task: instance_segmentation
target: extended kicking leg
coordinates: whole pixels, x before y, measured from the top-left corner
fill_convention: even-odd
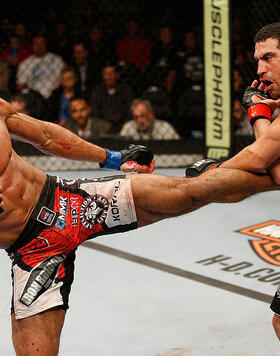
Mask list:
[[[259,176],[252,173],[234,169],[224,169],[221,168],[208,171],[198,177],[189,179],[185,178],[175,178],[159,175],[134,175],[130,176],[133,195],[135,203],[138,221],[138,226],[143,226],[167,218],[186,214],[212,202],[230,203],[242,200],[254,194],[266,191],[274,190],[278,190],[279,188],[268,175]]]

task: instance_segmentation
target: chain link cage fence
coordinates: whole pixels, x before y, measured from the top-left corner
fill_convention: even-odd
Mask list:
[[[63,125],[88,140],[105,147],[120,150],[132,142],[147,144],[155,153],[157,167],[182,167],[204,157],[205,123],[203,36],[203,1],[175,0],[150,1],[144,0],[124,0],[120,2],[109,0],[100,1],[94,0],[26,1],[15,0],[11,2],[2,0],[0,4],[1,33],[0,42],[0,96],[10,101],[19,112],[23,112],[39,119]],[[234,89],[234,98],[239,100],[243,89],[255,78],[255,66],[253,60],[253,37],[257,30],[263,25],[277,20],[280,6],[276,0],[264,1],[254,0],[232,0],[230,13],[232,20],[232,62]],[[46,170],[90,169],[98,166],[46,156],[24,143],[13,141],[15,150],[37,166]],[[250,131],[239,131],[233,127],[233,154],[254,140]]]

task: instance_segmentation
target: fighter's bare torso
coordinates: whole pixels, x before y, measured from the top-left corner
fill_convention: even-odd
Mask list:
[[[15,112],[11,105],[0,98],[0,142],[1,146],[0,165],[0,224],[0,248],[7,248],[12,245],[18,237],[25,226],[38,199],[46,178],[45,173],[39,169],[31,165],[17,154],[12,147],[11,136],[20,137],[27,141],[36,143],[36,141],[42,139],[43,134],[41,134],[42,130],[38,128],[40,125],[37,120],[23,116]]]
[[[91,162],[105,163],[106,159],[106,151],[102,148],[82,139],[78,136],[58,125],[49,122],[38,120],[22,113],[17,113],[8,102],[0,98],[0,145],[1,149],[0,164],[0,248],[8,248],[14,243],[24,228],[38,200],[46,179],[46,174],[38,168],[33,166],[26,161],[15,152],[12,147],[11,137],[16,138],[20,140],[31,144],[44,153],[51,154],[68,159]]]
[[[0,248],[8,248],[18,237],[26,224],[37,201],[40,195],[41,191],[46,179],[46,174],[39,169],[31,165],[18,155],[13,149],[12,152],[11,157],[5,170],[0,177],[0,197],[1,201],[0,206],[4,211],[0,215]]]

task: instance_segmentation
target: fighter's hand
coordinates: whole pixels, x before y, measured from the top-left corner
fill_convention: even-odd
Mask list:
[[[151,150],[145,146],[141,145],[137,145],[131,144],[129,147],[121,151],[120,151],[122,156],[121,167],[120,166],[121,171],[126,172],[149,173],[153,172],[155,165],[154,160],[154,156]]]
[[[257,119],[267,119],[271,122],[273,112],[276,108],[280,106],[280,100],[273,100],[268,93],[264,91],[264,84],[260,84],[257,88],[258,83],[256,79],[252,84],[252,86],[247,87],[244,93],[242,104],[243,109],[248,113],[248,117],[252,126]]]
[[[243,97],[242,106],[245,111],[248,112],[248,117],[252,126],[257,119],[267,119],[271,121],[272,110],[269,105],[263,102],[262,101],[271,99],[268,93],[267,93],[262,90],[255,87],[255,80],[251,86],[247,87],[244,93]]]
[[[192,177],[196,177],[209,170],[217,168],[221,165],[222,162],[219,162],[215,160],[211,159],[203,159],[201,160],[200,160],[187,167],[185,171],[185,177],[192,178]]]
[[[120,170],[123,172],[127,172],[127,173],[131,172],[144,173],[151,173],[153,172],[155,167],[155,162],[153,158],[149,166],[145,165],[141,165],[134,161],[129,161],[121,165]]]
[[[254,103],[258,103],[261,102],[266,104],[270,106],[271,110],[274,112],[280,105],[280,99],[275,100],[270,97],[269,93],[268,93],[264,91],[265,87],[265,85],[266,84],[262,83],[258,86],[258,81],[256,80],[254,80],[251,86],[256,89],[257,87],[258,89],[258,93],[255,95],[253,95],[252,100]]]
[[[145,146],[141,145],[137,145],[131,144],[126,149],[119,151],[106,150],[106,161],[103,166],[101,163],[100,166],[101,167],[120,170],[124,172],[151,173],[154,169],[154,156],[151,150]]]

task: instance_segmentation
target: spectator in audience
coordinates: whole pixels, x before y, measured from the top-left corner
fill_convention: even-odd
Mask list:
[[[236,136],[254,136],[254,132],[252,127],[249,122],[247,114],[243,109],[241,104],[241,100],[242,100],[240,97],[236,96],[233,101],[233,134]]]
[[[27,30],[25,25],[22,23],[20,22],[15,25],[15,33],[16,35],[19,39],[20,45],[32,52],[31,38],[30,34]]]
[[[57,86],[59,82],[61,76],[61,72],[64,66],[64,63],[61,57],[48,51],[47,49],[46,38],[39,36],[33,38],[32,46],[33,50],[33,54],[20,63],[17,73],[17,89],[20,90],[25,87],[27,87],[33,90],[38,92],[46,99],[50,96],[52,92]]]
[[[11,21],[8,17],[2,17],[0,24],[1,45],[1,48],[6,47],[4,46],[8,45],[10,37],[12,36],[14,31],[14,27]],[[2,11],[2,16],[3,16],[4,11],[3,13]]]
[[[10,39],[9,43],[3,50],[0,54],[0,58],[8,64],[9,74],[9,80],[8,87],[10,92],[13,93],[16,91],[16,75],[18,66],[21,62],[32,54],[32,50],[31,50],[30,46],[24,45],[21,44],[19,37],[13,35]]]
[[[3,50],[0,54],[0,58],[4,61],[5,61],[10,65],[15,67],[25,59],[31,55],[32,54],[32,50],[29,46],[25,46],[21,44],[19,37],[13,35],[10,39],[9,43]]]
[[[52,52],[61,56],[66,63],[69,63],[71,59],[72,50],[69,39],[68,33],[68,29],[66,24],[62,22],[58,22],[54,27],[54,31],[50,34],[48,44],[49,42],[49,48]]]
[[[175,69],[176,57],[176,53],[174,44],[172,38],[172,34],[171,30],[169,26],[161,26],[158,31],[158,38],[154,45],[152,49],[151,54],[150,64],[147,70],[147,76],[148,78],[147,83],[151,86],[156,86],[161,88],[171,93],[173,89],[176,71]]]
[[[47,120],[46,113],[47,112],[46,107],[46,103],[44,99],[39,93],[32,90],[28,88],[24,88],[22,91],[15,93],[12,97],[13,102],[19,107],[20,107],[28,112],[28,115],[31,115],[36,118],[45,121]]]
[[[150,60],[151,44],[150,40],[144,37],[140,28],[138,22],[131,20],[126,25],[126,33],[123,38],[117,41],[116,45],[118,60],[123,61],[134,64],[140,71],[140,72],[144,73],[148,65]]]
[[[14,94],[10,99],[10,103],[14,110],[20,113],[27,114],[25,115],[30,115],[30,112],[28,108],[28,104],[24,95],[20,94]]]
[[[121,127],[126,120],[129,115],[129,110],[133,97],[132,90],[128,85],[123,83],[119,83],[119,77],[120,75],[117,66],[113,63],[106,63],[102,70],[102,79],[103,83],[95,88],[92,94],[92,108],[94,113],[97,117],[106,121],[112,124],[111,126],[112,134],[118,133]]]
[[[203,138],[205,131],[205,122],[204,69],[203,54],[200,45],[199,38],[194,30],[188,30],[184,32],[184,39],[182,48],[177,52],[176,73],[176,80],[174,94],[173,98],[176,106],[176,111],[177,115],[174,120],[174,124],[180,135],[184,138],[194,137],[197,138]]]
[[[114,41],[103,33],[103,28],[99,25],[95,24],[90,28],[89,35],[88,45],[89,51],[89,57],[90,65],[92,69],[92,73],[94,74],[94,86],[101,84],[102,79],[101,76],[101,71],[104,63],[113,62],[117,62],[116,48],[115,47]]]
[[[76,96],[70,100],[70,113],[73,119],[74,120],[67,121],[64,126],[66,128],[83,138],[83,139],[96,138],[104,136],[110,131],[110,123],[91,116],[91,108],[87,101],[84,97],[80,96]]]
[[[181,138],[171,124],[166,121],[157,119],[155,117],[154,111],[149,101],[141,99],[135,99],[132,103],[131,107],[131,111],[133,119],[124,124],[120,132],[120,136],[135,140],[177,140]]]
[[[134,64],[123,61],[119,61],[118,64],[118,71],[120,75],[119,82],[126,84],[132,89],[134,96],[141,96],[142,93],[145,87],[144,83],[144,79],[143,76],[140,71]]]
[[[165,120],[172,120],[173,116],[171,106],[171,102],[170,97],[166,91],[166,90],[156,86],[150,86],[142,93],[141,98],[150,101],[151,104],[154,109],[155,114],[157,118]]]
[[[78,75],[78,86],[79,90],[84,96],[88,97],[93,88],[95,87],[98,81],[98,77],[100,77],[100,73],[96,73],[94,67],[89,59],[88,51],[84,43],[80,42],[73,45],[73,59],[71,64],[75,69]]]
[[[202,91],[204,84],[204,66],[203,55],[202,51],[200,47],[199,38],[195,31],[185,31],[184,36],[183,47],[177,52],[176,69],[176,81],[177,93],[181,93],[187,89],[191,87],[196,86],[197,91],[199,86]]]
[[[104,35],[102,27],[96,24],[90,28],[89,33],[89,46],[88,44],[89,52],[89,56],[91,60],[92,58],[92,63],[95,67],[97,73],[100,73],[102,66],[103,62],[113,61],[117,60],[116,50],[112,40],[111,40]]]
[[[79,91],[77,87],[77,75],[73,67],[66,67],[62,70],[61,77],[60,86],[53,91],[47,102],[48,110],[48,121],[54,122],[59,124],[64,125],[66,121],[72,120],[69,110],[69,104],[71,99],[75,96],[79,94]]]

